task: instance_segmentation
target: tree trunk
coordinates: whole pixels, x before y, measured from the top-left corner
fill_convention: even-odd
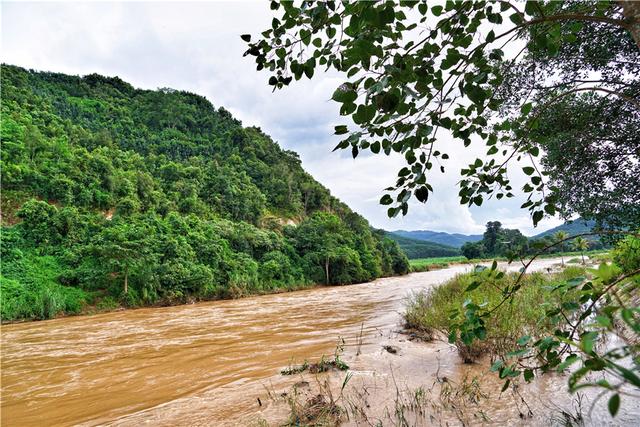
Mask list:
[[[625,0],[620,2],[623,11],[623,15],[625,19],[625,22],[628,26],[629,32],[640,49],[640,2],[632,0]]]
[[[128,292],[128,266],[125,267],[124,285],[124,293],[127,294]]]
[[[325,262],[325,267],[326,283],[328,286],[329,282],[329,258],[327,255]]]
[[[582,264],[584,265],[585,263],[584,252],[581,253],[582,259]]]

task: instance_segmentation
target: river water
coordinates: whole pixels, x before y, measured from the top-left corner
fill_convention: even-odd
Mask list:
[[[2,326],[2,378],[1,415],[2,426],[89,425],[245,425],[264,417],[283,415],[282,408],[264,396],[290,385],[294,378],[280,376],[279,371],[290,364],[334,353],[339,337],[345,340],[344,357],[357,375],[364,376],[376,369],[395,364],[398,377],[433,379],[435,369],[456,376],[465,368],[445,343],[410,343],[397,334],[404,299],[411,291],[436,285],[471,267],[458,265],[446,269],[378,280],[369,283],[340,287],[323,287],[288,293],[171,307],[130,310],[89,316],[70,317],[44,321]],[[390,354],[380,349],[383,343],[401,343],[401,354]],[[546,268],[556,260],[540,260],[535,268]],[[546,391],[547,383],[540,392],[553,395],[558,387]]]

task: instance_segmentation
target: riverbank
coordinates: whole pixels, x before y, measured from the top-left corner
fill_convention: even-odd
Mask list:
[[[255,290],[246,293],[222,296],[217,296],[210,298],[190,298],[178,300],[160,300],[153,303],[137,306],[127,306],[108,296],[104,297],[94,295],[92,298],[95,301],[91,303],[83,303],[81,307],[75,312],[60,312],[49,318],[26,318],[11,320],[0,320],[0,324],[5,325],[20,323],[38,322],[77,316],[90,316],[107,313],[144,309],[150,309],[203,303],[272,295],[311,289],[322,288],[340,287],[357,285],[366,282],[356,282],[348,284],[334,285],[312,283],[286,286],[286,287]],[[376,280],[392,277],[399,277],[404,275],[397,275],[395,276],[384,276],[377,279]],[[68,287],[64,287],[80,292],[81,290]]]

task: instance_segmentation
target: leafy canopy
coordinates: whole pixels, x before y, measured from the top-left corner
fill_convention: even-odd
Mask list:
[[[352,124],[335,126],[335,134],[345,136],[335,149],[350,149],[354,158],[365,149],[375,154],[399,152],[407,159],[395,182],[381,199],[391,217],[407,213],[410,197],[426,203],[433,190],[428,175],[435,169],[444,172],[452,149],[441,141],[446,132],[467,147],[474,141],[486,144],[486,155],[461,170],[459,199],[463,204],[480,206],[487,198],[503,199],[516,196],[510,176],[516,164],[528,180],[521,190],[529,196],[522,207],[529,210],[535,225],[546,215],[580,213],[584,218],[612,222],[611,214],[627,225],[639,222],[638,195],[613,200],[640,177],[637,134],[640,105],[638,101],[640,68],[638,45],[640,14],[632,2],[586,1],[512,3],[505,1],[446,1],[444,5],[416,1],[320,2],[274,2],[270,3],[275,15],[270,26],[255,42],[249,34],[241,36],[249,45],[245,54],[255,57],[257,69],[270,72],[269,85],[279,89],[302,77],[312,78],[318,68],[333,69],[346,74],[347,80],[335,89],[332,99],[341,105],[340,113],[351,118]],[[581,147],[582,152],[588,151],[595,135],[606,142],[590,159],[559,156],[565,145]],[[583,110],[585,106],[600,108],[595,114],[577,113],[568,133],[556,114],[562,109],[564,117]],[[596,206],[589,186],[606,187],[597,193],[609,203],[604,207]],[[595,169],[600,158],[622,166],[622,170]],[[561,173],[569,167],[582,173],[582,180],[572,180]],[[580,125],[596,120],[585,135],[575,133]],[[567,195],[570,184],[576,189]]]

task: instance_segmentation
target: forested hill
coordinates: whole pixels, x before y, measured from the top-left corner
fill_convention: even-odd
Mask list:
[[[386,236],[391,239],[397,242],[400,247],[405,253],[409,259],[438,257],[459,256],[461,253],[459,248],[429,241],[410,238],[394,232],[387,232]]]
[[[83,77],[29,70],[2,64],[2,288],[2,319],[45,318],[63,312],[78,312],[94,306],[143,305],[237,296],[320,283],[340,284],[365,281],[384,275],[406,273],[408,262],[396,243],[384,237],[304,171],[297,153],[283,150],[257,127],[246,128],[224,108],[216,108],[204,97],[173,89],[140,90],[119,79],[94,74]]]

